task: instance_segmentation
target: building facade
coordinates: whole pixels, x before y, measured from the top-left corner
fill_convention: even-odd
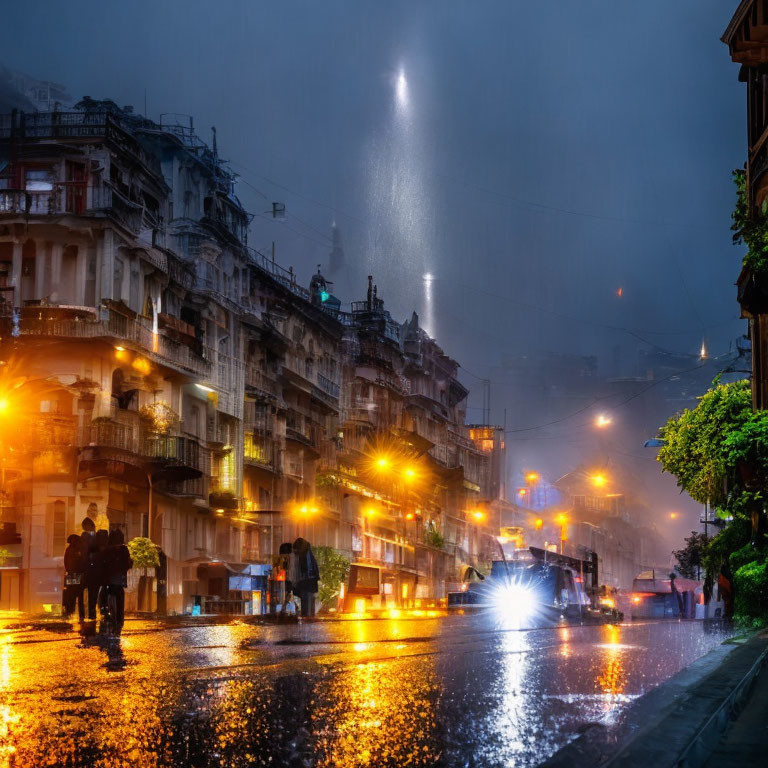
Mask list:
[[[467,391],[457,380],[458,366],[419,325],[417,316],[402,324],[390,317],[370,280],[367,297],[344,312],[319,271],[305,289],[293,273],[248,246],[249,217],[235,194],[234,175],[189,125],[155,123],[111,102],[83,99],[70,112],[17,112],[0,116],[0,462],[0,609],[37,610],[60,603],[65,541],[87,515],[101,528],[121,528],[128,540],[147,536],[161,548],[160,567],[131,573],[128,607],[165,612],[251,612],[263,608],[263,578],[280,543],[302,535],[377,571],[379,582],[371,603],[399,605],[441,599],[463,565],[487,559],[494,545],[504,493],[498,458],[504,443],[473,440],[464,423]]]
[[[768,6],[761,0],[741,0],[721,40],[728,45],[732,61],[740,65],[739,80],[746,84],[747,120],[747,156],[744,173],[744,216],[751,226],[764,226],[768,196],[768,37]],[[764,269],[754,269],[746,263],[737,280],[739,301],[743,315],[749,322],[752,363],[752,384],[753,406],[756,410],[768,408],[768,280]]]

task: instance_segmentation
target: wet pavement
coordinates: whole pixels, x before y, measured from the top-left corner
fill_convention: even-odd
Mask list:
[[[617,724],[627,704],[721,642],[724,635],[705,632],[701,622],[638,622],[616,626],[573,626],[521,632],[486,614],[427,619],[327,622],[296,625],[203,624],[171,626],[130,620],[122,637],[84,636],[63,627],[0,629],[0,767],[190,766],[535,766],[596,722],[609,728]]]

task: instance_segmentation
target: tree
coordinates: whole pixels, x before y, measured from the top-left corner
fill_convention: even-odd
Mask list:
[[[748,622],[768,619],[768,568],[765,551],[766,537],[765,490],[768,486],[768,412],[752,412],[750,384],[745,380],[722,385],[716,380],[710,390],[701,397],[696,407],[670,419],[660,432],[666,442],[657,455],[664,471],[676,475],[679,487],[700,503],[707,503],[716,509],[719,516],[729,520],[727,527],[706,545],[701,562],[705,567],[708,582],[713,583],[721,574],[732,583],[735,602],[735,618]],[[681,555],[694,557],[689,538],[687,548],[675,554],[682,566]]]
[[[673,554],[678,563],[678,571],[683,577],[691,579],[699,579],[704,557],[709,540],[705,534],[692,531],[691,536],[685,539],[686,545],[683,549],[674,551]]]
[[[318,563],[319,575],[318,597],[323,607],[332,601],[339,593],[341,585],[347,578],[350,568],[350,560],[335,549],[327,546],[313,547],[313,552]]]
[[[148,538],[144,537],[136,537],[127,544],[133,563],[133,567],[138,568],[148,568],[160,566],[159,551],[158,546]]]
[[[662,465],[663,471],[676,475],[678,485],[696,501],[724,510],[732,507],[745,486],[734,487],[733,482],[736,478],[736,447],[727,445],[727,440],[753,419],[750,384],[745,380],[722,385],[716,380],[712,388],[703,395],[694,409],[685,409],[680,415],[670,418],[660,432],[665,444],[660,450],[657,459]]]

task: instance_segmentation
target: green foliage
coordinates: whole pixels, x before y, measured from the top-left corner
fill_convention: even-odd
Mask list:
[[[708,576],[715,579],[724,565],[728,565],[731,554],[741,549],[749,542],[751,530],[751,523],[745,518],[736,518],[722,531],[709,542],[703,560]]]
[[[159,553],[159,547],[148,538],[144,537],[136,537],[127,544],[133,563],[133,567],[138,568],[148,568],[160,566]]]
[[[733,173],[734,182],[737,188],[737,200],[735,209],[732,215],[733,224],[731,228],[734,232],[733,243],[744,243],[748,249],[743,260],[743,265],[757,273],[768,271],[768,205],[764,200],[760,215],[751,218],[749,208],[745,171],[736,169]]]
[[[768,617],[768,561],[762,557],[746,563],[737,569],[734,575],[734,613],[736,617],[764,620]]]
[[[664,471],[675,475],[679,486],[695,500],[703,504],[708,503],[716,508],[731,509],[743,487],[734,489],[737,494],[729,493],[728,484],[735,479],[735,469],[737,457],[757,447],[750,445],[759,429],[758,425],[753,425],[753,414],[751,408],[751,392],[749,382],[743,380],[726,384],[717,383],[700,398],[697,406],[669,419],[659,432],[666,443],[660,450],[657,458]],[[768,448],[768,420],[764,420],[763,440]],[[750,425],[746,431],[742,431],[745,425]],[[768,462],[768,449],[764,454]]]
[[[5,565],[6,561],[14,556],[14,554],[8,550],[4,548],[0,548],[0,566]]]
[[[316,475],[315,483],[317,488],[331,488],[339,486],[339,477],[333,473],[323,473]]]
[[[350,568],[350,560],[335,549],[327,546],[319,546],[312,549],[318,564],[319,576],[318,597],[322,605],[326,605],[339,594],[340,586],[347,578]]]
[[[698,579],[703,565],[703,560],[709,539],[705,534],[692,531],[691,536],[685,539],[686,544],[685,548],[672,552],[678,563],[678,571],[683,577],[691,579]]]
[[[425,541],[428,545],[438,549],[442,549],[444,545],[444,537],[440,532],[433,527],[427,527],[425,531]]]

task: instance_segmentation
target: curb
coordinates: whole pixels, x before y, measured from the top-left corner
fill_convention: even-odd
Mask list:
[[[741,641],[726,641],[665,682],[642,696],[623,713],[620,725],[612,729],[600,725],[594,726],[543,763],[541,768],[576,768],[583,765],[593,768],[648,768],[698,768],[708,759],[734,716],[747,699],[756,676],[768,660],[768,633],[762,632]]]

